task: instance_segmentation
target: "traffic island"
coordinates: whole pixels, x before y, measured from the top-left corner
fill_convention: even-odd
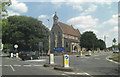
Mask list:
[[[63,66],[57,66],[53,68],[56,70],[63,71],[72,72],[76,70],[74,68],[69,66],[69,55],[63,55]]]
[[[46,63],[45,65],[44,63],[44,67],[59,67],[61,65],[59,64],[50,64]]]
[[[76,57],[80,57],[78,54]]]
[[[75,68],[71,67],[67,67],[58,66],[54,67],[55,70],[64,71],[68,72],[72,72],[75,71]]]
[[[90,55],[84,55],[87,56],[92,56]]]

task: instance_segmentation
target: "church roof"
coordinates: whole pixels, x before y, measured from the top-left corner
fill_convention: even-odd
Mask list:
[[[75,36],[80,36],[80,33],[78,29],[74,29],[73,27],[68,25],[61,22],[59,22],[59,25],[63,32],[63,33]]]

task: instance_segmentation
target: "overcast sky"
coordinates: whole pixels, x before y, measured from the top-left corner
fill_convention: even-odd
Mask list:
[[[107,47],[111,46],[112,45],[112,41],[115,37],[118,43],[118,4],[117,0],[115,1],[117,2],[112,2],[112,0],[108,0],[108,2],[104,2],[107,0],[102,0],[102,2],[98,2],[97,0],[91,0],[94,2],[89,2],[89,0],[77,0],[79,1],[71,0],[67,1],[61,0],[56,0],[59,2],[55,2],[55,0],[36,0],[26,0],[26,2],[21,0],[12,0],[12,4],[11,6],[7,8],[9,16],[17,15],[21,15],[30,16],[42,21],[44,25],[50,29],[51,29],[53,22],[53,16],[56,11],[59,18],[59,22],[60,21],[67,24],[72,25],[73,25],[73,27],[77,29],[78,28],[81,33],[81,34],[86,31],[93,31],[99,39],[100,39],[104,40],[104,36],[106,36],[106,41]],[[47,19],[51,20],[48,23]],[[19,2],[20,1],[22,2]],[[44,2],[45,1],[47,2]]]

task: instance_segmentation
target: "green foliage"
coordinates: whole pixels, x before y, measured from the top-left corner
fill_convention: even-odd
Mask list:
[[[97,47],[101,49],[99,50],[102,50],[106,48],[105,42],[103,40],[99,39],[97,43]]]
[[[106,47],[105,42],[104,41],[100,39],[98,41],[98,39],[95,34],[91,31],[88,31],[84,32],[81,36],[80,41],[80,45],[82,48],[95,49],[100,48],[101,49],[105,49]]]
[[[82,43],[80,43],[81,47],[82,47],[90,49],[94,47],[92,46],[95,46],[97,41],[96,35],[91,31],[86,31],[88,32],[84,32],[81,36],[80,42]]]
[[[3,28],[3,43],[6,44],[13,44],[11,45],[17,44],[19,45],[18,50],[32,50],[37,51],[39,47],[38,48],[38,43],[41,42],[45,43],[44,44],[44,51],[48,50],[48,46],[49,48],[48,44],[49,30],[49,29],[44,26],[41,21],[38,20],[31,17],[19,16],[10,16],[9,18],[8,16],[7,24],[5,25],[8,25]]]
[[[5,7],[6,5],[9,6],[11,5],[11,1],[7,2],[2,2],[0,5],[0,7],[2,11],[1,10],[0,15],[3,11],[4,14],[2,14],[2,17],[8,16],[7,11]]]
[[[1,48],[1,38],[0,40],[0,50]]]
[[[6,18],[4,17],[8,16],[8,13],[5,6],[7,5],[8,6],[12,5],[11,4],[11,0],[8,1],[10,2],[4,2],[0,3],[0,25],[2,24],[3,26],[6,22],[6,19],[2,20],[2,18]],[[1,39],[2,34],[1,30],[2,32],[2,26],[0,26],[0,39]],[[4,22],[4,20],[5,20],[5,21]]]

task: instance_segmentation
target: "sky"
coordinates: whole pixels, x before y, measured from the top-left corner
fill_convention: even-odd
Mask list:
[[[43,22],[44,25],[50,29],[52,28],[53,22],[53,17],[55,12],[56,12],[59,18],[59,21],[65,23],[69,25],[72,25],[75,29],[79,29],[79,30],[81,34],[86,31],[93,31],[96,35],[98,39],[101,39],[105,41],[107,46],[108,47],[112,46],[113,42],[111,41],[115,38],[117,41],[116,45],[118,42],[118,6],[118,1],[116,0],[114,0],[114,3],[112,0],[108,0],[106,3],[106,0],[100,0],[99,2],[96,0],[91,0],[93,1],[87,0],[56,0],[58,1],[52,0],[16,0],[12,0],[12,4],[10,7],[6,7],[8,11],[8,15],[10,16],[17,15],[21,15],[33,17]],[[51,21],[47,21],[48,18]],[[107,37],[106,38],[106,39],[103,38]]]

